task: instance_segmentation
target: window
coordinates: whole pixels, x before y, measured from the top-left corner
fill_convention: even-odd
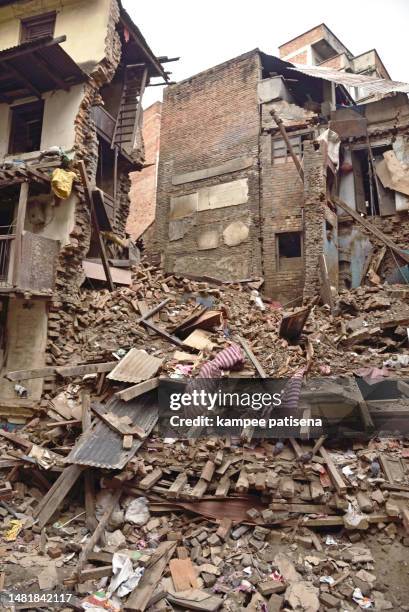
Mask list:
[[[276,234],[277,248],[277,253],[278,269],[280,270],[299,269],[302,264],[302,236],[301,232],[284,232]]]
[[[56,12],[49,13],[26,19],[21,21],[21,43],[32,41],[47,36],[53,36],[55,27],[56,16]]]
[[[12,114],[10,140],[9,147],[9,153],[13,154],[30,152],[40,150],[42,127],[43,121],[44,101],[35,102],[16,106],[11,109]]]

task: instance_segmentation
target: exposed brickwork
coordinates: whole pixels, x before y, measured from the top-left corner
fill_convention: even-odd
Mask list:
[[[62,364],[68,361],[75,363],[77,357],[65,349],[66,339],[76,327],[77,316],[81,316],[79,291],[85,277],[81,263],[88,253],[91,237],[91,224],[89,211],[84,198],[80,197],[76,207],[74,228],[70,235],[69,242],[60,252],[57,272],[55,297],[50,306],[46,360],[48,364]],[[91,112],[92,106],[99,102],[99,91],[102,86],[111,81],[118,67],[121,56],[121,44],[116,28],[120,15],[117,0],[112,0],[107,28],[106,47],[106,56],[96,68],[84,88],[84,95],[75,122],[75,158],[84,160],[89,178],[93,183],[96,175],[98,160],[98,141],[96,129]],[[130,182],[127,168],[118,168],[118,204],[114,221],[114,231],[120,236],[125,236],[125,225],[129,210],[129,194]]]
[[[166,90],[163,104],[157,209],[156,251],[165,253],[165,265],[167,269],[219,277],[237,278],[261,274],[261,258],[259,234],[259,179],[258,158],[260,123],[257,94],[257,83],[260,76],[260,57],[255,50],[197,75]],[[196,224],[182,239],[169,243],[168,237],[170,197],[193,193],[201,188],[228,182],[242,178],[248,179],[249,194],[248,203],[214,210],[201,211],[194,216]],[[221,233],[230,222],[238,219],[251,220],[249,237],[242,244],[232,247],[225,246],[222,239],[218,248],[204,251],[197,251],[197,238],[202,230],[211,228]],[[172,186],[172,175],[210,168],[244,156],[253,158],[253,165],[247,169],[177,186]]]
[[[324,210],[326,203],[326,181],[324,169],[324,156],[322,148],[316,149],[312,142],[304,142],[304,221],[305,233],[304,237],[305,249],[305,275],[304,298],[311,298],[318,294],[320,290],[319,265],[319,256],[324,250],[325,215]]]
[[[268,295],[282,302],[287,302],[302,296],[304,272],[302,261],[291,270],[281,270],[277,256],[277,232],[285,232],[302,231],[303,185],[293,162],[290,158],[286,163],[274,165],[271,154],[271,134],[263,134],[261,153],[262,175],[262,224],[263,254],[263,270],[265,281],[263,291]]]
[[[306,50],[302,52],[295,55],[291,57],[291,62],[297,64],[308,64],[308,54]]]
[[[325,35],[325,31],[322,24],[290,41],[285,43],[279,47],[279,53],[281,58],[282,58],[295,52],[305,46],[310,45],[322,39]]]
[[[320,66],[329,68],[342,69],[344,66],[345,58],[346,57],[342,55],[338,55],[334,57],[324,61],[320,63]]]
[[[137,238],[142,235],[145,231],[153,222],[155,218],[157,177],[159,153],[161,122],[162,106],[161,102],[156,102],[143,112],[143,136],[145,147],[145,164],[150,166],[145,168],[140,172],[131,172],[130,211],[127,223],[127,231],[133,238]]]

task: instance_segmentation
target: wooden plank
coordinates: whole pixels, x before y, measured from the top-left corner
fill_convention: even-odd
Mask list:
[[[158,387],[159,385],[159,376],[134,385],[116,393],[114,396],[124,401],[128,401],[137,397]]]
[[[156,468],[149,474],[142,479],[139,483],[139,488],[143,490],[147,490],[151,488],[153,486],[162,478],[163,472],[160,468]]]
[[[231,519],[226,517],[221,520],[218,528],[216,532],[216,535],[223,540],[226,540],[230,533],[233,524]]]
[[[168,333],[168,332],[157,326],[150,321],[144,320],[146,319],[141,319],[140,322],[143,326],[153,331],[157,334],[162,336],[170,342],[178,346],[183,347],[185,346],[183,342],[178,338]]]
[[[15,434],[4,431],[6,430],[0,429],[0,437],[2,437],[12,442],[12,443],[25,449],[29,452],[34,444],[30,442],[24,438]]]
[[[316,514],[333,515],[337,512],[330,510],[328,506],[324,504],[316,504],[296,503],[276,502],[272,502],[269,506],[270,509],[274,511],[284,511],[305,514]]]
[[[5,377],[10,381],[20,381],[39,378],[44,378],[54,376],[56,368],[54,367],[46,367],[29,370],[25,370],[11,371],[6,373]]]
[[[209,483],[211,482],[215,469],[215,465],[211,460],[207,461],[204,467],[203,468],[200,478],[204,480]]]
[[[215,497],[226,497],[228,494],[230,488],[231,482],[229,477],[227,476],[223,476],[220,480],[217,486],[215,494]]]
[[[329,454],[325,448],[322,445],[319,451],[325,462],[332,481],[338,493],[339,494],[343,494],[347,492],[347,487],[343,479],[338,471]]]
[[[84,189],[85,196],[90,209],[92,224],[96,234],[102,263],[104,269],[109,290],[112,292],[115,288],[111,275],[104,243],[100,230],[92,193],[86,170],[84,161],[80,159],[77,163]]]
[[[78,577],[81,575],[84,566],[88,559],[88,556],[100,539],[111,516],[115,508],[118,503],[122,493],[122,489],[118,489],[113,495],[108,506],[91,537],[86,543],[83,549],[75,572]]]
[[[33,516],[38,519],[38,525],[42,528],[45,526],[68,494],[83,471],[85,467],[76,465],[71,465],[63,470],[59,477],[51,488],[41,501],[38,506],[34,509]]]
[[[101,373],[105,372],[109,372],[118,364],[117,360],[112,362],[108,362],[91,364],[86,364],[74,366],[64,366],[55,368],[56,373],[63,377],[67,377],[82,376],[88,374]]]
[[[118,361],[93,364],[86,364],[74,366],[48,367],[26,370],[10,371],[5,375],[8,380],[13,381],[19,381],[40,378],[47,378],[58,374],[64,377],[77,376],[88,374],[107,372],[111,371],[116,366]]]
[[[239,335],[237,338],[243,349],[258,373],[261,378],[267,378],[267,375],[265,371],[245,340]]]
[[[124,605],[124,610],[131,612],[144,612],[148,605],[154,591],[158,584],[165,569],[174,553],[177,543],[175,542],[162,542],[154,553],[149,561],[141,580],[138,585],[131,594],[128,600]]]
[[[171,573],[173,583],[176,591],[183,591],[198,587],[197,579],[191,559],[172,559],[169,564],[169,568]]]
[[[168,496],[173,496],[177,498],[179,496],[186,484],[188,479],[186,473],[182,472],[181,472],[172,484],[168,491]]]
[[[403,252],[401,248],[394,242],[388,238],[388,237],[365,218],[360,216],[357,212],[352,209],[343,201],[339,198],[333,195],[333,199],[335,203],[352,217],[355,221],[361,225],[388,247],[402,259],[409,264],[409,254]]]
[[[132,448],[133,444],[133,435],[128,434],[123,436],[123,449],[128,450],[129,450]]]
[[[96,404],[92,404],[91,408],[105,424],[118,434],[122,436],[130,435],[134,436],[135,435],[142,439],[146,439],[147,435],[146,431],[140,427],[136,425],[126,426],[121,427],[116,425],[111,418],[115,417],[108,412],[105,412],[105,408],[103,406]]]

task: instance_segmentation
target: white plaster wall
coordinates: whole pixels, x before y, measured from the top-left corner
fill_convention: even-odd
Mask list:
[[[63,3],[63,9],[57,13],[55,32],[55,37],[66,35],[67,41],[61,45],[70,56],[77,64],[98,63],[105,57],[105,41],[107,34],[107,28],[109,17],[110,0],[82,0],[78,2]]]
[[[105,41],[109,16],[110,0],[26,0],[17,4],[0,8],[0,50],[18,45],[20,41],[20,21],[22,17],[29,17],[52,11],[57,11],[55,30],[55,37],[64,35],[68,38],[62,45],[68,54],[79,64],[92,63],[99,63],[105,55]]]
[[[26,301],[20,298],[10,298],[8,306],[7,323],[7,360],[2,375],[7,371],[26,369],[40,368],[45,366],[45,353],[47,338],[47,314],[45,301],[35,300]],[[27,389],[29,399],[40,400],[42,391],[43,379],[25,380],[23,384]],[[5,398],[16,398],[14,384],[1,377],[0,382],[0,397]]]
[[[60,241],[60,247],[64,247],[69,241],[69,237],[74,228],[75,222],[75,213],[78,200],[77,196],[73,194],[67,199],[62,201],[56,205],[48,204],[45,209],[45,224],[41,227],[30,222],[30,206],[33,205],[29,200],[24,230],[56,240]]]
[[[72,87],[68,92],[61,90],[44,94],[45,103],[44,108],[43,128],[41,142],[41,150],[45,150],[53,146],[59,146],[64,150],[68,151],[72,149],[75,143],[75,119],[79,111],[80,106],[84,93],[84,88],[81,84]]]

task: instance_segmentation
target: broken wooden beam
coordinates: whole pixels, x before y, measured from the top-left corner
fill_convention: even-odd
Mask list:
[[[116,393],[115,392],[115,397],[126,402],[152,390],[159,386],[159,379],[160,378],[156,377],[134,385]]]
[[[118,503],[122,493],[122,489],[119,489],[114,492],[109,504],[92,535],[86,543],[81,553],[75,573],[78,578],[81,574],[84,566],[88,559],[89,554],[93,551],[94,547],[99,541],[112,514],[115,508]]]
[[[346,203],[338,197],[333,196],[332,199],[337,206],[338,206],[353,218],[357,222],[384,244],[390,248],[397,255],[406,262],[409,263],[409,254],[404,252],[396,243],[391,240],[373,224],[354,210]]]
[[[247,356],[255,368],[261,379],[262,378],[267,378],[267,374],[254,354],[251,349],[247,342],[241,336],[237,336],[237,340],[238,340]]]
[[[92,190],[89,181],[84,161],[80,160],[77,165],[81,178],[84,189],[84,194],[90,209],[92,225],[96,235],[102,263],[108,286],[110,292],[114,291],[115,287],[113,282],[106,252],[103,238],[100,231],[98,219],[96,212]]]
[[[46,525],[70,491],[83,471],[85,467],[77,465],[71,465],[65,468],[48,492],[33,511],[33,516],[38,519],[38,524],[41,529]]]
[[[27,370],[10,371],[6,373],[5,377],[10,381],[18,381],[49,377],[54,376],[57,374],[64,377],[79,376],[96,373],[109,372],[119,363],[115,361],[113,362],[109,362],[90,364],[83,364],[74,366],[49,367]]]
[[[162,542],[158,547],[153,554],[138,585],[132,592],[128,600],[124,605],[124,610],[130,612],[144,612],[150,601],[154,591],[160,580],[164,571],[173,555],[177,544],[176,542]]]
[[[334,463],[327,450],[322,446],[319,451],[326,464],[329,474],[334,485],[338,493],[342,495],[346,493],[347,487],[345,482],[340,474],[337,469]]]

